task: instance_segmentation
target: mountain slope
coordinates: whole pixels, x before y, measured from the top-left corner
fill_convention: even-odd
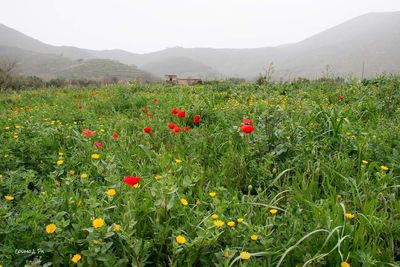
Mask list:
[[[72,66],[70,68],[64,69],[55,74],[59,77],[62,77],[68,79],[90,79],[97,80],[117,78],[119,80],[128,80],[137,79],[141,81],[148,82],[157,80],[151,74],[138,69],[137,67],[125,65],[117,61],[104,59],[92,59],[85,61],[81,64]]]
[[[17,61],[16,72],[23,75],[35,75],[45,79],[50,79],[60,77],[70,79],[89,79],[102,80],[115,77],[119,80],[129,80],[136,79],[142,81],[157,81],[158,79],[150,73],[140,70],[135,66],[129,66],[113,60],[92,59],[84,60],[73,60],[54,54],[48,54],[38,53],[14,47],[0,46],[0,61],[3,59]]]

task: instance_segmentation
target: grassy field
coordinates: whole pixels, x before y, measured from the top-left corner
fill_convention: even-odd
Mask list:
[[[400,77],[381,77],[369,82],[304,81],[263,86],[225,83],[184,87],[161,85],[119,85],[96,89],[52,89],[0,94],[0,265],[5,266],[98,266],[397,266],[400,261],[400,207],[399,190],[400,166]],[[181,113],[172,114],[175,106]],[[200,121],[194,121],[195,114],[200,116]]]

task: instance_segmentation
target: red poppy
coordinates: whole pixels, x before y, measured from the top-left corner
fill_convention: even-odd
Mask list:
[[[171,130],[175,133],[179,133],[181,129],[180,128],[176,126],[176,127]]]
[[[179,113],[179,109],[176,107],[172,109],[171,112],[171,113],[175,115]]]
[[[97,142],[94,144],[98,149],[102,149],[103,145],[101,142]]]
[[[339,95],[338,98],[339,101],[341,101],[345,98],[341,95]]]
[[[141,112],[146,113],[148,111],[144,108],[141,108]]]
[[[78,105],[78,109],[82,109],[83,107],[83,105]]]
[[[153,115],[154,114],[150,113],[145,114],[149,117],[153,117]]]
[[[173,123],[170,123],[166,126],[168,126],[168,128],[172,130],[173,129],[176,127],[177,127],[177,125]]]
[[[185,132],[188,132],[190,129],[187,125],[184,129]]]
[[[255,129],[253,125],[250,125],[242,124],[240,127],[242,131],[246,134],[249,134],[255,130],[253,129]]]
[[[154,103],[157,103],[158,101],[157,97],[156,99],[155,97],[153,100]]]
[[[180,118],[184,118],[186,116],[186,112],[185,111],[182,111],[178,112],[177,116]]]
[[[244,125],[253,125],[253,121],[247,118],[243,118],[243,121]]]
[[[16,112],[21,112],[22,110],[22,108],[18,107],[17,109],[16,107]]]
[[[145,127],[144,130],[145,133],[150,134],[151,132],[151,128],[149,127]]]
[[[120,136],[115,132],[114,131],[112,138],[113,136],[114,141],[115,140]]]
[[[133,186],[140,182],[141,178],[141,177],[126,176],[123,178],[123,182],[128,185],[132,187]]]
[[[200,115],[195,115],[193,119],[193,122],[197,124],[198,123],[199,123],[201,119]]]
[[[94,136],[94,131],[92,131],[88,129],[83,129],[83,134],[86,136],[91,137],[89,136]]]

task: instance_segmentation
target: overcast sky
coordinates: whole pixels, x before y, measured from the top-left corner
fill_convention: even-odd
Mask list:
[[[354,17],[370,12],[400,11],[400,0],[206,0],[0,0],[0,22],[44,42],[55,45],[69,45],[92,49],[109,49],[118,48],[139,53],[155,51],[174,46],[228,48],[247,48],[272,46],[299,41]]]

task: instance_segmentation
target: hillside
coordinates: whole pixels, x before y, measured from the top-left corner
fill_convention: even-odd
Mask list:
[[[148,82],[157,80],[152,74],[140,70],[134,66],[129,66],[116,61],[104,59],[93,59],[82,62],[82,64],[74,65],[66,69],[64,69],[56,73],[56,76],[61,77],[68,79],[92,79],[97,80],[117,78],[119,80],[128,80],[137,79],[141,81],[145,81]]]
[[[129,80],[136,79],[142,81],[157,81],[157,78],[153,75],[145,71],[140,70],[135,66],[128,66],[117,61],[102,59],[74,60],[61,56],[53,54],[43,54],[14,47],[0,46],[0,59],[13,60],[17,61],[16,73],[23,75],[34,75],[46,79],[58,78],[56,77],[71,79],[89,79],[102,80],[108,78],[116,77],[119,80]]]
[[[264,72],[270,63],[274,61],[274,78],[288,79],[299,77],[316,78],[326,71],[328,65],[331,72],[336,75],[345,76],[351,75],[361,77],[364,64],[364,77],[371,77],[383,72],[394,73],[400,73],[400,26],[400,12],[387,12],[385,13],[371,13],[360,16],[299,42],[275,47],[269,47],[250,49],[232,49],[190,48],[174,47],[151,53],[141,54],[135,54],[120,49],[98,51],[61,46],[52,46],[41,42],[12,29],[0,24],[0,45],[20,48],[46,54],[54,54],[60,57],[73,60],[98,58],[116,60],[124,64],[138,66],[160,77],[167,73],[172,72],[182,76],[196,76],[205,78],[228,77],[240,77],[250,79],[256,78],[260,72]]]
[[[153,61],[150,63],[145,64],[141,66],[142,69],[153,73],[156,75],[161,77],[166,74],[170,73],[174,73],[182,77],[194,77],[214,79],[221,77],[222,76],[210,67],[197,61],[184,57],[171,57],[169,58],[161,59],[157,61]]]

